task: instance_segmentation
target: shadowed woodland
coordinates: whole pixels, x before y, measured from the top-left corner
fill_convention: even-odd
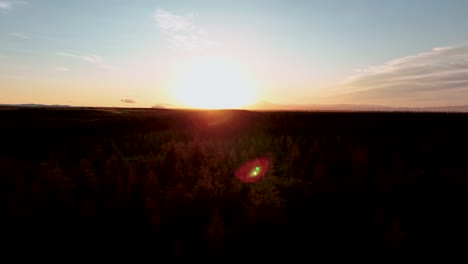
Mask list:
[[[374,260],[395,259],[410,256],[446,256],[462,255],[466,249],[465,238],[468,234],[466,206],[468,199],[468,115],[439,113],[371,113],[196,111],[140,109],[9,109],[0,110],[0,207],[2,255],[38,259],[113,259],[150,260],[175,263],[201,261],[212,263],[233,262],[248,260],[274,260],[281,256],[290,260],[351,257],[369,258]],[[264,178],[254,183],[242,183],[234,175],[234,171],[245,162],[263,156],[270,157],[270,166]]]

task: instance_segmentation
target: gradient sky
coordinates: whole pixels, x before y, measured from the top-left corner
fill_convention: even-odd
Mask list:
[[[286,104],[317,104],[332,103],[375,104],[393,106],[423,106],[468,104],[468,0],[406,0],[380,1],[370,0],[284,1],[270,0],[208,1],[82,0],[76,1],[54,0],[0,0],[0,104],[23,103],[61,104],[95,106],[127,106],[150,107],[154,105],[179,104],[172,96],[170,86],[171,66],[175,61],[195,53],[218,53],[234,58],[242,64],[255,79],[260,100]]]

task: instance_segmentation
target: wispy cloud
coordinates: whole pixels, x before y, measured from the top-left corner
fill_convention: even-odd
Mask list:
[[[70,71],[70,69],[66,67],[55,67],[54,70],[56,72],[66,72]]]
[[[22,80],[26,79],[24,75],[12,74],[4,73],[0,73],[0,80]]]
[[[103,63],[104,62],[103,58],[97,55],[91,54],[79,54],[64,52],[56,52],[56,54],[61,56],[77,58],[90,63],[95,64]]]
[[[15,32],[11,33],[9,35],[16,38],[20,39],[27,40],[31,39],[31,37],[27,35],[21,33]]]
[[[0,10],[1,10],[5,11],[10,9],[12,6],[12,1],[0,0]]]
[[[12,9],[13,9],[13,7],[19,4],[27,4],[28,2],[24,0],[0,0],[0,13],[5,13]]]
[[[195,19],[196,15],[192,13],[185,15],[177,15],[162,8],[155,10],[154,18],[158,28],[166,37],[170,48],[186,51],[195,51],[207,49],[213,46],[214,42],[208,38],[207,34],[205,29],[195,23]]]
[[[111,65],[105,64],[99,64],[97,67],[104,70],[116,70],[116,67]]]
[[[422,105],[453,104],[468,103],[468,44],[464,45],[432,48],[432,50],[415,55],[392,60],[382,65],[368,67],[363,69],[357,70],[357,75],[351,77],[340,87],[339,92],[341,99],[353,102],[366,103],[374,103],[399,104],[406,105],[411,102],[415,102]]]
[[[85,55],[81,57],[83,58],[82,59],[90,63],[97,64],[103,63],[104,61],[102,57],[95,55]]]
[[[88,63],[93,64],[98,68],[102,69],[109,70],[115,69],[115,67],[109,64],[105,61],[103,57],[93,54],[81,54],[65,52],[56,52],[56,55],[78,59]]]
[[[136,103],[134,100],[130,99],[126,98],[128,99],[121,99],[120,101],[124,103],[128,103],[131,104]]]
[[[56,52],[57,55],[65,56],[70,57],[74,57],[79,58],[80,56],[75,54],[63,52]]]

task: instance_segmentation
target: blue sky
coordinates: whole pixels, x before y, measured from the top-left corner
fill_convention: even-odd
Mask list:
[[[257,99],[288,104],[352,103],[403,106],[454,105],[468,103],[468,2],[463,0],[349,1],[306,1],[250,0],[176,1],[85,0],[75,1],[51,0],[0,0],[0,103],[37,103],[114,106],[128,106],[128,102],[135,102],[131,106],[150,106],[158,104],[181,104],[172,92],[172,65],[176,61],[195,54],[206,56],[216,53],[238,60],[255,80]],[[193,93],[203,92],[194,85]]]

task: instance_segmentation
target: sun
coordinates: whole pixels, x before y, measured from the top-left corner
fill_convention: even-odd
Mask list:
[[[206,109],[226,109],[241,108],[255,102],[256,96],[254,82],[242,65],[234,60],[230,60],[223,57],[206,57],[191,58],[187,60],[177,62],[174,67],[171,88],[173,95],[178,102],[186,107]]]

